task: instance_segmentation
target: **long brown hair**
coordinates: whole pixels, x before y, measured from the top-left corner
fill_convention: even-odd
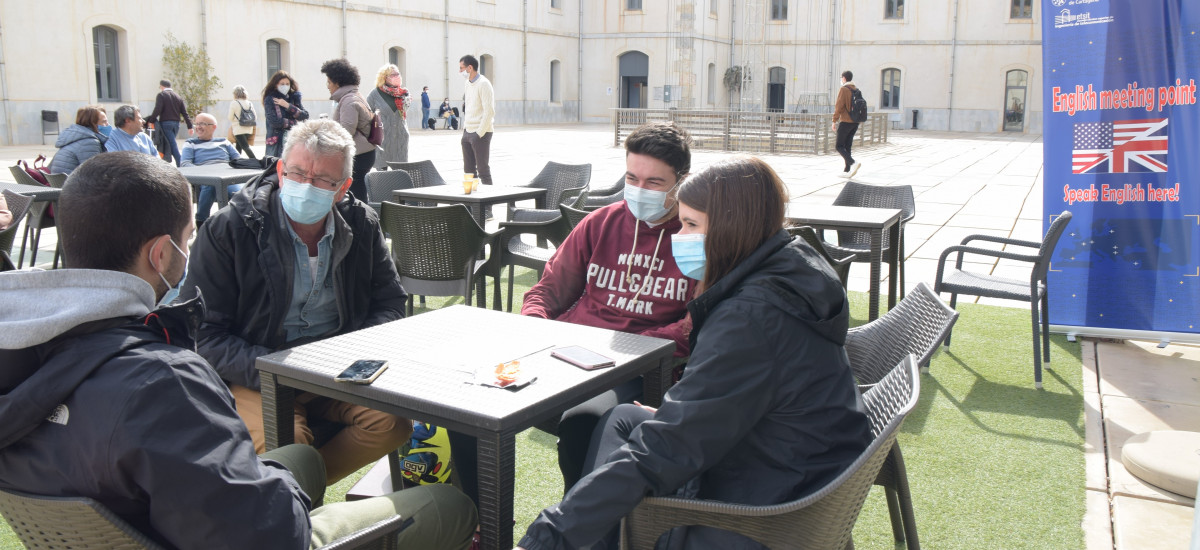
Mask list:
[[[299,92],[298,84],[294,78],[289,75],[286,71],[280,70],[272,75],[262,92],[262,96],[265,100],[271,91],[275,91],[280,80],[285,79],[289,80],[291,92]]]
[[[707,226],[704,249],[706,260],[705,273],[697,289],[697,294],[711,286],[730,272],[784,225],[788,195],[786,187],[773,169],[762,160],[752,156],[738,155],[713,165],[687,179],[678,187],[677,196],[680,203],[707,215]]]

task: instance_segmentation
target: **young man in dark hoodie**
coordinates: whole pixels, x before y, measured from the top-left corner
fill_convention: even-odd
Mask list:
[[[193,222],[189,184],[175,167],[134,151],[93,156],[73,172],[59,197],[59,229],[68,269],[7,273],[0,277],[0,449],[0,487],[4,489],[47,496],[81,496],[94,499],[157,543],[170,548],[307,548],[320,546],[397,514],[413,520],[399,535],[405,548],[464,548],[477,519],[469,501],[450,486],[429,486],[377,498],[310,509],[325,491],[324,466],[317,451],[303,444],[285,447],[257,457],[248,431],[234,409],[234,398],[213,369],[195,351],[194,334],[205,314],[202,297],[155,309],[157,304],[169,302],[185,274]]]

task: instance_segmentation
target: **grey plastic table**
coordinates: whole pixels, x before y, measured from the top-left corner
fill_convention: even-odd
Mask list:
[[[179,167],[179,170],[192,185],[207,185],[215,187],[218,207],[223,207],[229,202],[228,186],[245,183],[262,173],[263,169],[250,169],[234,168],[225,163],[204,165]]]
[[[0,182],[0,190],[8,190],[11,192],[27,196],[32,197],[35,202],[56,202],[60,196],[61,188],[49,187],[45,187],[38,185],[29,185],[4,182]]]
[[[641,374],[644,378],[646,403],[657,407],[671,380],[673,341],[459,305],[449,307],[260,357],[257,362],[261,377],[266,447],[270,449],[294,442],[293,401],[297,391],[307,391],[404,417],[428,422],[478,438],[479,511],[482,548],[513,548],[512,531],[516,434]],[[477,368],[492,372],[497,364],[533,353],[520,359],[522,372],[538,377],[532,384],[515,391],[474,384]],[[616,360],[614,367],[587,372],[550,356],[550,347],[580,345]],[[334,382],[333,377],[357,359],[384,359],[390,365],[371,386]]]
[[[480,185],[477,190],[469,194],[464,194],[462,184],[452,184],[397,190],[393,191],[393,197],[399,201],[432,202],[447,204],[465,204],[482,228],[485,224],[485,216],[487,209],[496,204],[512,204],[520,200],[535,199],[545,195],[546,189],[523,187],[507,187],[491,185]]]
[[[870,232],[870,265],[869,320],[877,319],[879,307],[883,232],[889,231],[889,242],[895,247],[899,241],[899,221],[902,213],[899,209],[809,204],[788,204],[787,219],[795,225],[807,225],[817,229],[864,231]],[[895,305],[897,293],[897,258],[895,254],[889,264],[889,292],[888,305],[889,309]]]

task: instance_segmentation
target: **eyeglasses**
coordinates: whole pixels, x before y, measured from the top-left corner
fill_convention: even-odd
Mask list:
[[[283,173],[283,177],[289,177],[294,180],[301,183],[319,184],[324,187],[335,188],[343,181],[309,175],[309,174],[297,169],[289,169]]]
[[[210,126],[216,126],[216,124],[214,123],[210,123],[200,122],[195,124],[195,126],[207,127]]]

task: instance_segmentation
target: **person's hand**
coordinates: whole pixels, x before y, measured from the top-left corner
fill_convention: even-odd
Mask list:
[[[831,125],[831,130],[836,130],[837,126],[837,122],[833,122]]]
[[[632,403],[642,408],[647,411],[652,413],[656,413],[657,409],[656,408],[641,404],[641,403],[636,400]]]
[[[194,128],[189,128],[188,131],[189,136],[195,135],[195,131]]]
[[[278,106],[286,109],[290,107],[290,105],[285,99],[281,98],[273,98],[274,103]]]

